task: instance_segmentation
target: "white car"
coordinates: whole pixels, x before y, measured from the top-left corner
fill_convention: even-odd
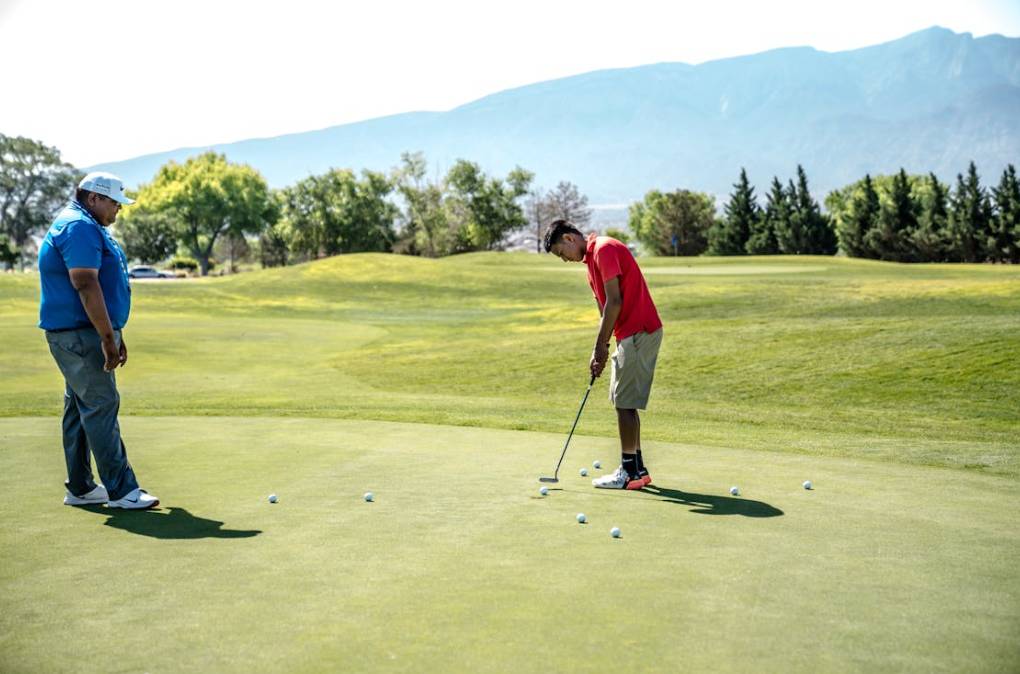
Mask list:
[[[156,268],[149,266],[135,266],[129,269],[129,274],[130,278],[174,278],[175,276],[171,273],[158,270]]]

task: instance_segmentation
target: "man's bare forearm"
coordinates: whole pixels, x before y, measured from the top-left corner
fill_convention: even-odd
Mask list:
[[[618,301],[608,300],[603,309],[597,338],[596,345],[605,344],[609,342],[611,336],[622,307],[622,303]]]
[[[84,308],[90,320],[102,339],[113,341],[114,333],[100,285],[96,281],[83,285],[77,289]]]

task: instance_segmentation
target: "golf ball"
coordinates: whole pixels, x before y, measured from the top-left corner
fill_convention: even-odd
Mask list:
[[[271,503],[275,503],[279,500],[276,494],[270,494],[268,497],[268,501]]]
[[[617,527],[613,527],[610,532],[611,536],[615,538],[619,538],[621,536],[621,532],[619,528]]]
[[[371,492],[366,492],[363,497],[366,502],[372,502],[374,499],[374,494]]]
[[[586,468],[581,468],[580,471],[580,476],[584,477],[587,476],[588,473]]]
[[[582,513],[578,513],[576,517],[578,523],[584,524],[587,520],[586,516]]]
[[[812,482],[809,480],[803,482],[803,488],[807,490],[811,490],[813,487]]]
[[[541,487],[539,491],[542,496],[546,496],[548,493],[548,488],[544,486],[542,487]]]
[[[593,467],[596,469],[600,469],[601,467],[601,462],[597,460],[593,462]]]
[[[739,488],[736,486],[732,486],[729,491],[730,491],[730,494],[735,496],[739,494]]]

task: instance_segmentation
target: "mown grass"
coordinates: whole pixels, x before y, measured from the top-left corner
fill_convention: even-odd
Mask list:
[[[667,328],[651,406],[641,425],[656,487],[636,494],[593,490],[577,469],[597,458],[614,468],[615,424],[602,381],[580,424],[556,490],[539,499],[535,477],[552,470],[583,390],[597,316],[581,268],[531,254],[482,254],[435,260],[364,254],[225,278],[135,284],[127,367],[118,372],[125,440],[142,484],[164,500],[160,511],[133,513],[59,506],[64,471],[59,432],[62,382],[36,323],[38,288],[34,275],[0,275],[0,594],[0,672],[78,671],[83,660],[105,671],[346,671],[599,672],[625,664],[643,671],[1017,671],[1020,628],[1020,510],[1020,269],[988,266],[907,266],[829,258],[641,259]],[[581,510],[592,524],[575,524]]]
[[[666,332],[652,403],[643,427],[647,439],[960,467],[1020,476],[1020,269],[984,265],[900,265],[832,258],[777,258],[642,259]],[[433,260],[381,255],[355,255],[228,278],[134,284],[135,304],[126,336],[131,352],[130,365],[119,373],[126,415],[277,415],[393,420],[545,431],[562,429],[582,391],[597,316],[580,266],[528,254],[480,254]],[[34,323],[38,291],[33,276],[0,277],[0,367],[5,375],[0,408],[6,416],[52,414],[59,401],[59,378]],[[614,434],[615,419],[597,404],[583,422],[588,433]]]

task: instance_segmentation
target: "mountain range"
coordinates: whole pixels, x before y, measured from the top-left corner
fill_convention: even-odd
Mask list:
[[[398,164],[403,151],[423,151],[431,166],[444,171],[459,157],[476,161],[489,173],[503,175],[517,164],[536,173],[535,185],[549,187],[564,179],[576,183],[593,204],[621,204],[641,198],[648,189],[694,188],[725,198],[743,166],[761,196],[774,175],[785,181],[803,164],[817,198],[868,173],[933,172],[949,182],[974,159],[986,184],[994,183],[1007,163],[1020,163],[1020,38],[991,35],[978,38],[936,26],[881,45],[840,52],[824,52],[808,47],[785,48],[698,64],[665,63],[622,69],[602,70],[499,92],[445,112],[412,112],[306,132],[154,154],[92,167],[115,172],[134,186],[152,179],[160,165],[211,149],[257,168],[275,188],[334,167],[387,170]]]

